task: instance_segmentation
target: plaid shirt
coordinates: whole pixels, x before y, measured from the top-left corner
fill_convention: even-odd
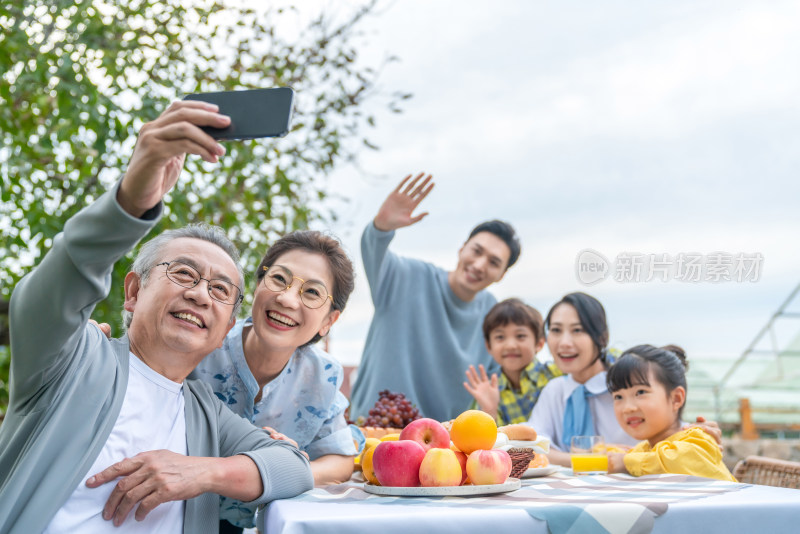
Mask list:
[[[545,363],[533,361],[523,370],[520,380],[520,390],[516,392],[505,374],[501,373],[498,379],[498,387],[500,394],[500,400],[496,417],[496,421],[499,426],[510,424],[523,423],[529,419],[534,406],[542,390],[550,380],[563,374],[558,368],[554,362]],[[470,409],[479,409],[477,404],[474,400]]]

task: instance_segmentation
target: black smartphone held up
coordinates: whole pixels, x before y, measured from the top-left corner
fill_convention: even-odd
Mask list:
[[[201,128],[215,139],[223,140],[250,139],[265,137],[282,137],[289,132],[294,96],[294,89],[287,87],[217,92],[189,94],[183,100],[196,100],[216,104],[219,108],[219,112],[231,117],[231,125],[224,129],[209,127]]]

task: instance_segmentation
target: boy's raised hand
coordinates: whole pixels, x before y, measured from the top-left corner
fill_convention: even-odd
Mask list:
[[[410,174],[404,178],[395,190],[385,200],[374,220],[374,224],[377,229],[383,231],[389,231],[415,224],[428,214],[428,211],[417,215],[412,215],[414,211],[421,202],[430,192],[433,188],[432,175],[427,175],[423,172],[412,178]],[[424,177],[423,182],[419,182]]]
[[[465,373],[468,381],[463,383],[464,387],[475,399],[481,410],[489,414],[494,418],[498,410],[500,399],[500,394],[498,384],[498,374],[493,374],[490,379],[481,363],[478,373],[473,365],[469,366]]]

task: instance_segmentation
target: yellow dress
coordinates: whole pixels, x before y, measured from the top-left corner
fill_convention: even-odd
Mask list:
[[[651,447],[648,441],[642,441],[624,456],[624,464],[630,474],[637,476],[668,473],[683,474],[736,482],[734,478],[722,461],[722,453],[716,441],[704,431],[698,428],[690,428],[676,433],[664,440]]]

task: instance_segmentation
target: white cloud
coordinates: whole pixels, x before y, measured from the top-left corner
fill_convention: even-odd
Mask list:
[[[566,292],[583,289],[601,299],[608,309],[614,342],[623,347],[636,342],[680,342],[693,354],[738,354],[796,284],[800,253],[794,243],[799,218],[797,169],[800,164],[800,70],[795,67],[800,50],[800,6],[794,2],[671,3],[633,7],[628,1],[588,4],[575,11],[560,4],[511,2],[480,10],[469,3],[406,1],[393,3],[370,35],[370,50],[378,57],[388,50],[402,59],[387,69],[382,86],[414,92],[402,115],[380,114],[374,139],[383,150],[363,155],[363,167],[382,176],[366,178],[352,169],[340,169],[332,179],[332,187],[354,199],[334,230],[344,237],[360,269],[359,236],[395,183],[407,172],[433,171],[438,185],[421,207],[432,214],[417,226],[399,231],[391,249],[450,269],[457,249],[474,223],[498,216],[511,220],[523,237],[523,258],[493,291],[498,297],[521,296],[544,311]],[[620,252],[763,252],[764,277],[756,284],[623,284],[607,281],[588,289],[578,284],[574,272],[575,254],[589,246],[612,258]],[[332,353],[352,364],[359,358],[372,310],[362,271],[354,296],[332,334]]]

